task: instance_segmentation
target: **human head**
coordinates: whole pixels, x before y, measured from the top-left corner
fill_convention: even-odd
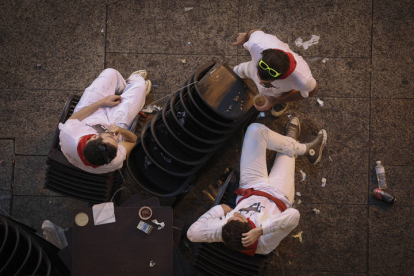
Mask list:
[[[102,134],[92,136],[85,146],[83,153],[86,160],[91,164],[97,166],[108,164],[116,157],[117,153],[118,145],[117,141],[112,134],[108,133],[100,133]]]
[[[225,245],[230,249],[238,251],[242,250],[246,250],[242,243],[242,234],[251,231],[252,227],[245,217],[239,213],[235,211],[234,217],[230,218],[227,222],[222,228],[222,238]]]
[[[261,52],[262,60],[271,68],[282,74],[277,77],[273,77],[269,74],[268,70],[262,69],[257,63],[258,74],[259,78],[263,81],[270,82],[278,79],[282,77],[284,73],[288,72],[290,65],[290,61],[288,55],[284,52],[280,50],[274,49],[268,49]]]

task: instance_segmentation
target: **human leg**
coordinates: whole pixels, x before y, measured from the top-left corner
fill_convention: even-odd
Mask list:
[[[104,70],[93,82],[88,88],[86,88],[79,102],[75,108],[74,113],[75,113],[85,107],[90,105],[95,102],[110,95],[118,94],[122,92],[126,86],[126,82],[122,76],[117,70],[109,68]]]
[[[240,187],[250,184],[253,184],[259,182],[263,182],[268,183],[269,179],[266,163],[266,149],[277,151],[290,157],[302,154],[306,151],[306,146],[289,137],[281,135],[273,131],[261,124],[253,123],[248,128],[246,132],[242,150],[240,165]]]
[[[130,125],[133,120],[141,110],[145,104],[146,92],[146,82],[140,73],[139,74],[131,75],[128,79],[128,83],[123,92],[121,96],[123,101],[118,105],[114,107],[107,109],[109,119],[113,123],[121,127],[125,128]]]

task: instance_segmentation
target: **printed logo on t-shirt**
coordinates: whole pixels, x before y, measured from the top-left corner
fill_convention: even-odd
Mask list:
[[[250,212],[254,212],[249,215],[251,215],[256,212],[260,213],[261,212],[261,208],[265,208],[265,206],[263,206],[262,207],[261,202],[257,202],[253,204],[246,208],[242,208],[237,211],[241,213],[244,212],[246,213],[244,214],[248,214]]]

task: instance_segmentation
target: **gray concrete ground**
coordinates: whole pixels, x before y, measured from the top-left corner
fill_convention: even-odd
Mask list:
[[[248,51],[231,45],[238,33],[257,27],[276,35],[307,60],[320,89],[316,97],[293,104],[288,113],[301,115],[306,139],[320,127],[328,131],[328,143],[322,163],[313,168],[304,158],[297,158],[296,190],[301,193],[302,204],[297,206],[302,216],[299,225],[278,247],[282,260],[275,256],[267,275],[282,275],[282,266],[286,275],[414,275],[414,194],[413,190],[414,78],[413,59],[414,31],[414,2],[409,0],[357,0],[267,1],[262,0],[190,1],[79,0],[75,1],[13,0],[0,2],[0,63],[0,207],[16,218],[38,229],[44,220],[48,219],[63,227],[71,226],[73,210],[88,204],[43,189],[45,162],[62,108],[69,94],[82,92],[104,68],[116,68],[125,78],[136,69],[147,69],[152,82],[157,85],[147,99],[147,104],[179,88],[194,70],[213,56],[224,56],[232,66],[249,59]],[[241,137],[234,140],[220,159],[204,173],[195,188],[175,210],[175,217],[184,221],[187,227],[205,210],[195,198],[210,204],[200,191],[217,179],[227,166],[236,164],[240,155]],[[386,167],[390,193],[398,198],[391,207],[371,197],[376,184],[374,166],[376,160],[381,160]],[[268,116],[257,120],[282,133],[288,114],[275,121]],[[300,37],[305,41],[315,34],[320,36],[320,42],[306,50],[295,46],[295,40]],[[134,193],[140,193],[143,198],[149,197],[127,176],[126,185],[133,187],[132,191],[122,190],[121,201]],[[291,237],[303,230],[303,243]],[[184,244],[180,247],[187,257],[192,254]],[[306,172],[307,178],[301,183],[300,169]],[[322,108],[315,102],[318,97],[326,103]],[[327,186],[321,187],[321,177],[327,178]],[[319,216],[312,213],[313,208],[321,209]],[[188,12],[184,7],[195,7]]]

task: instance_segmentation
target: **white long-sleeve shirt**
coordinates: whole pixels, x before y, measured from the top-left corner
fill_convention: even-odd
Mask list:
[[[227,223],[227,220],[234,215],[234,212],[239,212],[244,216],[254,222],[257,227],[261,226],[263,229],[263,234],[259,239],[255,254],[268,254],[279,245],[280,241],[284,238],[298,225],[300,216],[299,212],[293,208],[288,208],[282,214],[273,201],[261,196],[252,196],[241,201],[230,213],[229,211],[225,217],[223,208],[219,205],[212,208],[200,217],[197,221],[192,224],[187,233],[187,237],[193,242],[222,242],[222,226]]]

